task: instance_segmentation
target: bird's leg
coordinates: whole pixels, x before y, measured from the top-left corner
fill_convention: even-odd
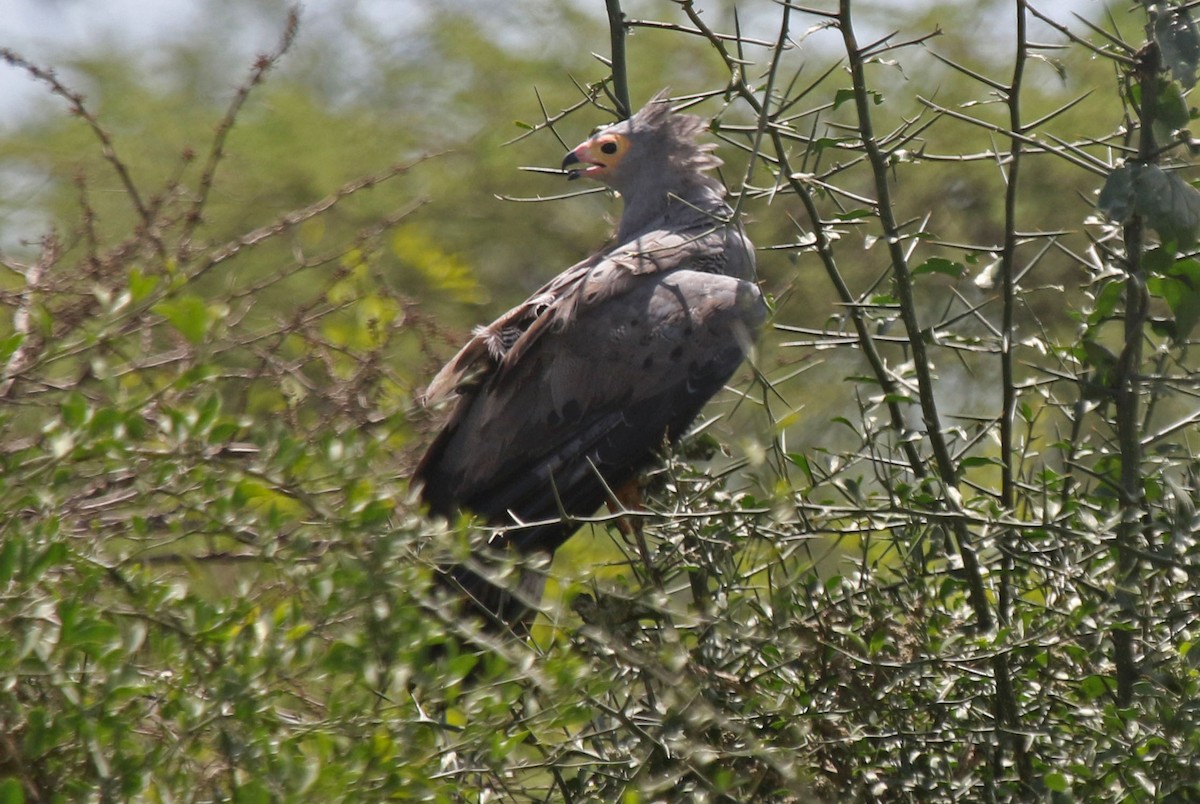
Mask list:
[[[611,490],[611,495],[606,504],[610,512],[618,517],[613,524],[627,541],[633,541],[640,535],[642,528],[639,518],[624,516],[625,513],[645,510],[640,479],[635,478],[620,486]]]
[[[657,579],[647,544],[644,537],[642,521],[640,517],[622,516],[626,512],[638,512],[646,510],[643,504],[642,485],[641,478],[636,477],[612,491],[614,496],[606,503],[611,513],[619,515],[614,524],[627,542],[632,542],[636,547],[649,576]]]

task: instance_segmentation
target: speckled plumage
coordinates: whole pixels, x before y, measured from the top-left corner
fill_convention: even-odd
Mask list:
[[[694,138],[707,128],[700,117],[672,114],[663,93],[632,118],[604,129],[569,154],[564,163],[584,165],[578,172],[607,183],[621,193],[625,207],[615,244],[561,273],[521,304],[479,330],[432,381],[426,394],[429,402],[453,398],[451,416],[421,461],[414,477],[431,512],[449,517],[465,509],[506,530],[491,546],[550,556],[577,528],[561,516],[589,516],[621,486],[652,462],[663,442],[678,439],[709,398],[719,390],[744,359],[765,317],[765,308],[755,281],[753,249],[724,199],[724,187],[705,172],[721,162]],[[480,612],[517,629],[527,624],[539,591],[530,583],[515,597],[461,566],[447,570],[443,579],[473,598]]]

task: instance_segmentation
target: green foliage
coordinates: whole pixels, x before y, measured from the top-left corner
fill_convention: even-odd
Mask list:
[[[1195,243],[1200,226],[1200,192],[1176,175],[1167,173],[1156,165],[1134,164],[1124,165],[1113,172],[1106,181],[1099,198],[1099,210],[1116,221],[1123,223],[1135,215],[1142,217],[1166,241],[1186,249]]]
[[[1193,341],[1200,308],[1189,101],[1197,60],[1192,12],[1179,5],[1148,3],[1148,28],[1098,30],[1061,21],[1017,40],[1017,54],[979,52],[978,26],[1001,6],[938,9],[874,46],[853,40],[863,20],[780,5],[752,18],[717,4],[638,8],[627,50],[635,100],[671,83],[679,95],[705,95],[730,184],[756,243],[776,319],[749,374],[712,407],[699,432],[647,478],[647,511],[598,517],[560,554],[534,640],[500,639],[459,618],[429,584],[436,561],[464,554],[479,528],[423,518],[405,480],[434,422],[414,400],[466,328],[514,301],[603,241],[610,198],[514,204],[563,189],[514,165],[550,165],[606,113],[580,105],[565,71],[605,81],[609,70],[586,55],[607,39],[597,13],[533,1],[498,10],[486,26],[457,7],[435,7],[405,49],[361,23],[355,48],[282,57],[295,33],[251,70],[226,111],[210,103],[220,53],[185,52],[160,82],[110,56],[72,59],[89,78],[89,98],[10,52],[4,60],[38,79],[71,114],[39,115],[0,139],[0,168],[41,188],[0,193],[0,634],[0,802],[97,800],[376,801],[388,799],[626,801],[1189,799],[1200,791],[1197,460]],[[371,81],[353,71],[350,51],[371,61]]]

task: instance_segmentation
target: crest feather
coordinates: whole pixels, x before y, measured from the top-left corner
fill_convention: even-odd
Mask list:
[[[696,143],[696,138],[709,130],[709,120],[696,115],[672,113],[669,89],[664,88],[649,100],[628,122],[634,132],[655,134],[666,139],[669,159],[673,167],[680,171],[701,172],[719,166],[723,162],[712,153],[716,145]]]

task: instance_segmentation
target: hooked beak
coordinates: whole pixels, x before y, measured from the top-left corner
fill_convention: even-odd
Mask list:
[[[605,164],[589,158],[589,152],[588,143],[584,143],[567,154],[562,161],[562,168],[567,171],[567,180],[574,180],[584,176],[588,176],[607,166]]]

